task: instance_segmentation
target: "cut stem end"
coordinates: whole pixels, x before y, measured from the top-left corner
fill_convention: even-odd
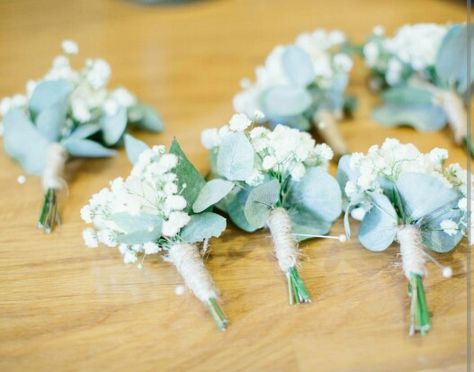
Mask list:
[[[311,303],[311,299],[302,279],[300,277],[296,267],[292,266],[286,274],[287,278],[289,299],[289,304],[291,305],[296,304]]]
[[[429,313],[427,305],[422,276],[418,274],[412,274],[408,288],[408,293],[411,298],[410,323],[410,328],[409,335],[414,335],[417,331],[422,335],[424,335],[431,329]]]
[[[224,331],[229,323],[229,322],[224,313],[222,309],[217,302],[218,301],[214,298],[210,298],[208,301],[208,310],[212,317],[215,322],[216,325],[219,330]]]
[[[37,226],[46,233],[51,233],[55,226],[60,223],[60,219],[58,211],[58,205],[56,191],[54,188],[48,188],[45,193],[43,201]]]

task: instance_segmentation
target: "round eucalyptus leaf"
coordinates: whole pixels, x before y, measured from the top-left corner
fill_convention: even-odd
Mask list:
[[[396,182],[396,186],[403,202],[406,215],[413,220],[417,220],[422,217],[430,214],[458,199],[460,195],[452,188],[450,188],[439,179],[433,176],[419,173],[407,172],[401,174]]]
[[[72,83],[66,80],[61,79],[59,80],[53,80],[40,82],[33,91],[29,103],[29,108],[31,111],[34,118],[42,111],[58,103],[65,104],[68,100],[68,98],[73,89]]]
[[[312,100],[310,94],[303,88],[295,86],[278,86],[269,89],[263,92],[260,98],[263,112],[267,118],[280,118],[298,116],[302,114],[311,107]]]
[[[219,175],[231,181],[242,181],[250,177],[253,171],[254,161],[254,151],[252,146],[246,136],[240,132],[234,132],[226,135],[222,140],[217,157],[217,168]]]
[[[272,208],[279,199],[280,193],[280,184],[275,178],[273,180],[263,183],[251,189],[244,205],[244,215],[251,226],[258,228],[264,227]]]
[[[336,173],[336,179],[343,193],[348,181],[355,180],[358,176],[358,172],[351,169],[350,165],[351,155],[343,155],[340,159],[338,163],[338,167]]]
[[[132,123],[141,128],[147,130],[154,132],[159,132],[163,131],[164,127],[163,121],[160,116],[151,106],[141,103],[137,103],[128,109],[128,118]]]
[[[131,215],[125,212],[119,212],[111,215],[109,219],[115,223],[119,229],[128,234],[129,233],[140,231],[148,231],[157,230],[161,231],[162,220],[159,216],[145,213],[140,213],[136,215]]]
[[[241,189],[235,188],[219,205],[229,216],[232,222],[238,227],[243,230],[247,232],[252,232],[258,229],[250,224],[245,215],[244,210],[244,206],[249,196],[250,190],[248,189]]]
[[[138,160],[141,153],[146,150],[149,149],[149,146],[143,142],[128,134],[125,134],[124,139],[127,156],[131,164],[135,164]]]
[[[127,113],[125,108],[121,107],[114,115],[106,115],[101,118],[101,123],[103,134],[103,138],[105,143],[109,146],[115,145],[121,138],[125,131],[127,126]]]
[[[105,147],[99,143],[91,140],[85,139],[77,139],[79,140],[69,138],[62,143],[65,148],[66,148],[70,155],[77,157],[89,157],[93,158],[98,157],[110,157],[115,155],[116,151]]]
[[[217,203],[227,195],[234,187],[234,183],[226,180],[220,179],[213,179],[206,183],[199,193],[197,198],[193,205],[193,212],[198,213],[203,211]]]
[[[319,218],[309,211],[304,209],[291,208],[286,212],[288,212],[292,225],[292,232],[294,236],[297,241],[301,241],[309,239],[314,238],[314,235],[326,235],[330,230],[332,223]]]
[[[287,46],[283,52],[281,58],[282,67],[286,75],[292,83],[298,86],[305,87],[313,82],[315,78],[315,73],[311,57],[304,50],[297,46]]]
[[[401,105],[422,104],[431,104],[434,98],[432,93],[426,89],[411,86],[407,85],[402,85],[391,88],[384,92],[382,96],[384,101],[389,104]]]
[[[77,127],[69,136],[68,139],[84,139],[100,131],[101,129],[100,125],[95,123],[91,123],[87,124],[82,124]]]
[[[398,227],[396,212],[388,198],[384,194],[371,193],[370,196],[373,201],[373,206],[366,214],[360,225],[358,235],[359,240],[364,247],[372,251],[382,251],[388,248],[395,239]]]
[[[205,212],[198,214],[192,215],[190,222],[181,230],[180,237],[186,242],[193,244],[214,237],[219,237],[226,228],[226,219],[218,214],[210,212]]]

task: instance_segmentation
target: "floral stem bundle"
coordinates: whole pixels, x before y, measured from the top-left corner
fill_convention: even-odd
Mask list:
[[[137,101],[136,97],[124,88],[107,91],[107,85],[111,72],[110,66],[103,59],[87,59],[84,67],[80,70],[72,69],[70,62],[70,57],[78,52],[77,44],[66,40],[63,44],[63,54],[55,58],[50,70],[41,80],[28,82],[26,95],[17,95],[0,100],[0,126],[3,130],[5,151],[29,174],[42,176],[44,196],[37,227],[49,233],[60,220],[58,210],[58,192],[66,188],[64,175],[67,159],[74,157],[112,157],[116,152],[112,149],[120,144],[129,123],[141,128],[157,132],[163,129],[162,121],[152,108]]]
[[[377,26],[363,48],[364,59],[371,71],[370,78],[371,88],[382,93],[384,104],[373,111],[374,119],[383,125],[390,126],[406,124],[420,131],[436,131],[441,129],[448,123],[453,133],[454,141],[459,145],[466,145],[466,149],[474,156],[472,140],[467,135],[467,114],[464,100],[473,81],[473,76],[468,81],[467,70],[467,47],[468,35],[466,25],[460,24],[442,25],[422,23],[402,26],[393,37],[386,37],[382,28]]]
[[[106,188],[91,197],[89,204],[81,210],[81,216],[86,223],[92,223],[94,228],[87,228],[83,234],[86,245],[95,248],[99,242],[111,247],[118,247],[123,256],[125,263],[136,263],[141,267],[146,256],[161,253],[164,260],[174,265],[188,287],[200,301],[206,305],[218,328],[224,330],[229,322],[217,302],[218,291],[204,265],[198,244],[203,242],[206,247],[210,237],[218,237],[225,229],[227,220],[211,211],[214,201],[200,195],[206,192],[206,182],[187,158],[175,140],[167,153],[163,145],[151,148],[127,134],[125,138],[127,154],[134,166],[127,179],[117,178],[110,183],[110,188]],[[199,206],[199,212],[195,204],[198,199]]]
[[[351,50],[344,34],[338,30],[329,31],[318,29],[311,33],[304,33],[298,36],[293,45],[276,46],[267,58],[264,66],[259,66],[256,70],[256,82],[252,84],[247,79],[242,82],[243,91],[234,97],[234,107],[237,112],[243,113],[262,122],[267,122],[274,126],[278,124],[282,124],[305,131],[315,128],[324,141],[328,143],[334,152],[337,158],[347,152],[347,147],[339,131],[337,121],[345,114],[351,114],[355,107],[355,98],[344,96],[352,66]]]
[[[245,231],[250,232],[267,227],[271,233],[276,257],[281,270],[286,275],[288,286],[289,304],[311,303],[310,296],[298,272],[299,260],[298,242],[313,237],[325,237],[341,210],[341,194],[336,180],[327,173],[328,162],[333,156],[332,150],[325,144],[316,144],[309,134],[279,124],[272,130],[260,126],[256,126],[243,114],[235,114],[227,125],[219,129],[207,129],[202,134],[202,142],[210,151],[212,174],[214,179],[210,181],[208,193],[220,201],[216,206],[223,210],[238,227]]]
[[[426,264],[429,259],[442,268],[443,277],[449,277],[453,274],[451,268],[441,266],[426,250],[431,250],[438,253],[448,252],[456,247],[467,231],[468,216],[466,195],[468,189],[466,172],[457,164],[445,165],[448,155],[447,150],[436,148],[427,154],[420,153],[413,144],[400,144],[397,140],[387,139],[382,146],[372,146],[367,154],[357,153],[341,158],[338,169],[337,178],[344,192],[345,206],[345,215],[344,222],[347,236],[350,236],[349,216],[361,221],[357,238],[365,248],[377,252],[385,250],[395,241],[399,243],[403,271],[408,281],[408,293],[411,298],[409,335],[418,332],[424,334],[430,330],[431,325],[423,281],[427,273]]]

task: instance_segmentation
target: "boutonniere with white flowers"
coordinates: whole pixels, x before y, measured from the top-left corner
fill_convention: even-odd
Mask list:
[[[226,219],[211,211],[213,203],[207,199],[197,213],[193,205],[207,183],[186,157],[175,139],[172,144],[168,153],[164,146],[155,146],[150,149],[147,145],[126,134],[125,140],[128,157],[134,165],[130,175],[126,179],[118,178],[110,182],[110,186],[93,195],[89,202],[81,211],[82,220],[94,226],[84,230],[83,235],[86,245],[90,247],[97,247],[99,242],[111,247],[118,247],[125,263],[136,263],[141,267],[145,258],[150,255],[161,254],[165,261],[172,263],[183,278],[186,285],[208,308],[219,329],[225,329],[228,322],[221,308],[217,302],[218,291],[204,265],[198,244],[203,243],[203,249],[207,249],[209,238],[220,236],[226,227]]]
[[[158,115],[151,107],[137,101],[136,97],[124,88],[120,88],[110,91],[106,88],[111,72],[110,66],[103,59],[87,59],[82,70],[76,70],[71,66],[70,58],[79,51],[77,44],[72,41],[64,41],[62,45],[64,53],[54,59],[52,67],[44,77],[37,81],[28,81],[26,95],[17,95],[2,99],[0,103],[0,123],[3,127],[4,145],[6,153],[18,162],[26,173],[41,176],[45,195],[38,222],[38,227],[49,233],[59,221],[57,194],[59,190],[66,188],[64,173],[67,160],[71,157],[112,157],[116,152],[110,147],[116,147],[121,141],[128,124],[159,133],[164,126]]]
[[[377,252],[384,251],[395,241],[399,243],[402,262],[403,272],[408,280],[411,299],[409,334],[419,332],[424,334],[430,330],[430,320],[423,283],[423,279],[427,273],[426,263],[430,259],[442,269],[443,276],[448,277],[452,276],[452,269],[441,265],[426,251],[430,250],[439,253],[449,252],[457,246],[467,231],[467,173],[457,164],[445,165],[448,155],[446,150],[437,148],[426,154],[421,153],[413,144],[400,144],[396,139],[386,139],[382,146],[372,146],[366,154],[356,153],[342,157],[339,163],[337,178],[343,190],[346,205],[344,223],[347,235],[350,236],[349,215],[361,221],[358,233],[358,239],[365,248]]]
[[[384,104],[374,110],[373,115],[375,120],[386,126],[409,125],[420,131],[438,131],[448,123],[452,130],[455,142],[466,146],[474,157],[474,149],[471,139],[467,137],[467,115],[463,99],[474,80],[473,75],[468,81],[467,68],[467,27],[463,24],[443,25],[424,23],[409,25],[405,25],[398,29],[393,37],[385,36],[382,26],[377,26],[363,47],[363,54],[366,64],[370,69],[370,86],[373,90],[381,92]],[[474,53],[472,48],[470,61],[474,60]]]
[[[210,152],[213,179],[208,183],[207,190],[208,197],[220,202],[216,205],[226,213],[236,226],[247,232],[251,232],[267,227],[273,239],[275,254],[281,269],[287,278],[290,305],[310,302],[310,296],[298,272],[299,259],[298,242],[313,237],[326,237],[333,223],[341,213],[341,193],[336,180],[327,173],[328,162],[333,156],[332,150],[325,144],[316,144],[309,134],[279,124],[272,130],[259,126],[253,126],[251,121],[243,114],[235,114],[227,125],[219,129],[207,129],[202,134],[202,143]],[[345,240],[345,236],[328,238]]]
[[[252,83],[246,79],[242,81],[242,91],[234,97],[234,107],[237,112],[244,113],[251,118],[267,122],[273,125],[282,124],[305,131],[316,128],[325,142],[329,144],[337,157],[347,152],[346,144],[339,132],[336,122],[346,113],[351,113],[355,107],[355,99],[344,95],[352,66],[351,50],[344,34],[338,30],[329,31],[318,29],[311,33],[304,33],[298,36],[294,44],[275,47],[266,60],[265,65],[256,68],[256,82]]]

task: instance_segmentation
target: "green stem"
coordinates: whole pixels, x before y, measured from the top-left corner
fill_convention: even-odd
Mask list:
[[[219,330],[225,330],[229,322],[220,306],[215,298],[210,298],[208,301],[208,309],[216,325]]]
[[[425,335],[430,329],[430,321],[428,308],[424,289],[422,276],[418,274],[412,274],[410,281],[409,288],[409,294],[416,303],[412,305],[411,316],[413,324],[411,324],[411,334],[418,331],[421,335]],[[414,314],[412,313],[414,310]]]
[[[59,223],[59,218],[58,211],[56,190],[52,188],[48,188],[45,193],[42,206],[40,211],[40,215],[38,221],[38,228],[44,231],[44,232],[49,233],[54,229],[55,225]]]
[[[289,290],[289,304],[295,304],[310,303],[311,299],[303,281],[299,275],[297,268],[294,266],[288,270],[287,275],[288,284]]]
[[[474,157],[474,144],[472,141],[472,139],[466,136],[463,139],[463,141],[466,147],[466,149],[469,154],[473,159]]]

